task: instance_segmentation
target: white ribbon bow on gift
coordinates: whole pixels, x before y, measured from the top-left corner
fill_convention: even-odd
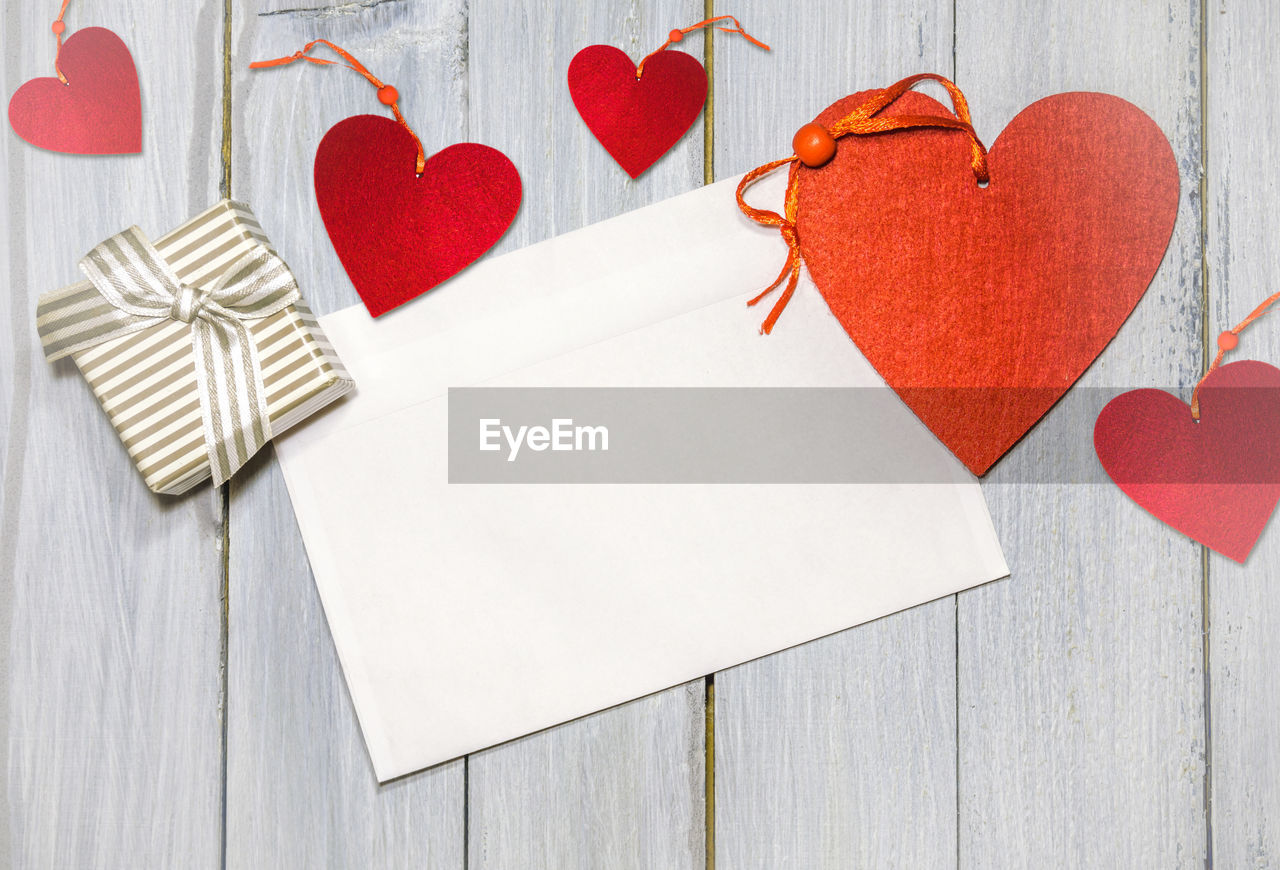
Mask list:
[[[99,244],[79,264],[96,291],[71,309],[56,327],[57,336],[46,336],[46,351],[50,360],[171,320],[190,324],[195,360],[195,370],[213,483],[220,486],[272,437],[260,360],[247,323],[274,315],[300,299],[300,289],[284,261],[260,243],[236,261],[207,290],[184,285],[140,230],[133,227]]]

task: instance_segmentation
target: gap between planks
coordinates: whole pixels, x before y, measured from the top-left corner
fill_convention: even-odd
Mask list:
[[[961,862],[963,831],[961,809],[962,805],[961,776],[962,769],[960,728],[961,720],[960,708],[961,700],[961,667],[959,651],[960,641],[960,617],[959,601],[960,593],[951,595],[953,607],[953,651],[954,679],[953,720],[954,782],[955,832],[955,869],[959,870]],[[959,87],[958,62],[958,8],[959,0],[952,0],[951,16],[952,28],[951,81]]]
[[[228,850],[227,836],[229,657],[230,597],[230,484],[224,484],[220,489],[222,508],[221,516],[222,578],[220,645],[221,800],[220,867],[226,870]],[[704,832],[705,870],[715,870],[715,700],[714,673],[704,676]],[[220,194],[225,198],[232,197],[232,0],[223,0],[223,74],[221,168]],[[709,82],[704,113],[704,186],[715,182],[714,159],[714,28],[707,28],[704,43],[704,68]],[[464,756],[463,833],[463,870],[469,866],[469,756]],[[714,0],[704,0],[704,18],[715,18]],[[321,10],[289,9],[267,14]],[[347,4],[366,8],[377,3]]]
[[[228,767],[230,587],[230,482],[220,486],[221,512],[221,542],[222,569],[219,658],[220,778],[220,798],[219,865],[222,870],[226,870],[228,861]],[[220,193],[223,198],[232,198],[232,0],[223,0],[222,58],[223,66],[221,169]]]
[[[1208,256],[1209,218],[1208,175],[1209,161],[1208,122],[1208,77],[1209,71],[1207,2],[1201,0],[1199,45],[1200,77],[1199,105],[1200,113],[1200,176],[1198,182],[1200,202],[1200,244],[1202,293],[1202,368],[1206,373],[1211,359],[1210,332],[1211,326],[1209,261]],[[1211,674],[1210,669],[1211,642],[1210,605],[1210,565],[1208,548],[1201,544],[1201,612],[1203,736],[1204,745],[1203,804],[1205,839],[1205,870],[1213,870],[1213,860]]]
[[[704,862],[705,870],[715,870],[715,691],[714,673],[706,676],[704,683]],[[707,98],[704,113],[704,186],[715,182],[714,160],[714,109],[715,87],[714,64],[714,26],[705,29],[704,50],[704,67],[708,82]],[[704,0],[704,19],[715,18],[714,0]]]

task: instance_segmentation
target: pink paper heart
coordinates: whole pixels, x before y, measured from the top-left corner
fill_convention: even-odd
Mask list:
[[[1196,423],[1188,405],[1169,393],[1155,389],[1138,389],[1121,394],[1106,405],[1095,423],[1094,448],[1104,469],[1122,491],[1159,520],[1231,559],[1243,563],[1265,527],[1280,497],[1280,369],[1258,361],[1239,361],[1217,368],[1204,380],[1199,394],[1200,420]]]
[[[58,64],[68,84],[53,76],[32,79],[21,86],[9,102],[9,121],[15,132],[32,145],[53,151],[78,154],[124,154],[140,152],[142,139],[140,90],[135,64],[127,46],[115,33],[104,28],[91,27],[77,31],[64,42]]]

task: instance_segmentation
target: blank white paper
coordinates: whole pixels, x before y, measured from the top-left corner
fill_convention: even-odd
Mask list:
[[[876,422],[902,434],[882,447],[949,470],[947,484],[448,484],[447,389],[465,386],[612,387],[884,387],[806,278],[770,337],[757,332],[772,300],[751,309],[744,302],[776,274],[787,252],[777,233],[757,226],[738,213],[732,179],[502,257],[487,259],[403,309],[375,321],[358,305],[322,319],[322,325],[358,384],[357,394],[276,440],[276,449],[376,775],[381,782],[1001,577],[1009,573],[977,482],[901,403],[876,403],[876,413],[900,416]],[[781,201],[781,177],[757,184],[752,201]]]

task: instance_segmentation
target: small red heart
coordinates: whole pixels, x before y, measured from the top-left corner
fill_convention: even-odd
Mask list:
[[[1177,215],[1179,176],[1172,149],[1157,125],[1134,105],[1110,95],[1071,92],[1045,98],[1022,110],[1001,134],[989,152],[990,184],[980,188],[970,164],[969,139],[958,130],[920,129],[840,138],[835,158],[820,168],[799,170],[797,235],[807,269],[837,318],[871,364],[944,444],[975,473],[984,474],[1070,387],[1111,340],[1144,293],[1162,260]],[[949,115],[939,102],[910,91],[886,109],[884,115]],[[866,101],[870,92],[843,98],[818,116],[827,127]]]
[[[57,77],[36,78],[23,84],[9,102],[9,121],[15,132],[32,145],[53,151],[81,154],[125,154],[141,152],[142,137],[140,92],[136,68],[128,48],[115,33],[104,28],[92,27],[79,30],[64,41],[58,65],[69,83],[64,85]]]
[[[703,66],[693,57],[681,51],[660,51],[645,62],[642,77],[636,79],[636,66],[624,52],[609,45],[592,45],[578,51],[568,68],[568,84],[574,104],[587,126],[608,152],[634,180],[641,175],[682,137],[702,111],[707,91],[707,78]]]
[[[521,201],[521,179],[515,166],[501,151],[472,142],[449,146],[428,159],[421,177],[416,176],[417,143],[406,129],[387,117],[364,115],[346,119],[331,128],[320,143],[314,165],[314,181],[319,209],[335,250],[370,314],[376,317],[423,294],[473,263],[499,240],[516,217]]]
[[[1265,527],[1280,497],[1280,370],[1259,361],[1240,361],[1217,368],[1204,381],[1199,391],[1200,421],[1194,421],[1189,406],[1170,394],[1153,388],[1125,392],[1109,402],[1095,422],[1094,447],[1103,468],[1124,493],[1161,521],[1231,559],[1243,563]]]

